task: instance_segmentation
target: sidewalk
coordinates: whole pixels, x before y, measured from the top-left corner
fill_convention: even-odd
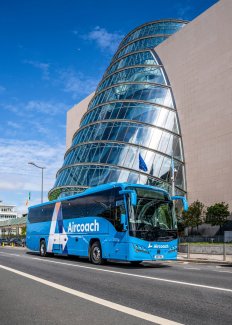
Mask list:
[[[231,264],[232,266],[232,255],[228,255],[227,254],[225,262],[223,259],[223,255],[218,255],[200,254],[196,254],[192,253],[189,255],[189,259],[186,253],[180,253],[179,251],[178,256],[178,258],[176,258],[180,261],[185,261],[199,263],[214,263],[227,264]]]

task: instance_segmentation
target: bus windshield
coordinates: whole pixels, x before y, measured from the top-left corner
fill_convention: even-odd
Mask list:
[[[137,205],[135,206],[130,205],[129,227],[130,231],[130,235],[148,240],[158,240],[158,236],[160,240],[169,240],[173,239],[173,230],[176,230],[176,220],[172,201],[169,200],[168,196],[165,192],[152,190],[150,189],[135,187],[129,187],[137,192]]]

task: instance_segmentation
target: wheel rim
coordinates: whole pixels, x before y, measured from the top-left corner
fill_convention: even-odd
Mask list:
[[[41,255],[44,255],[45,253],[45,246],[43,242],[41,245],[41,248],[40,252],[41,250]]]
[[[93,260],[97,262],[101,259],[101,251],[99,247],[94,247],[92,254]]]

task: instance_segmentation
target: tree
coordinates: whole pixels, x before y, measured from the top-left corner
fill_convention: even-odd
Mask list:
[[[227,219],[230,214],[229,209],[229,205],[224,202],[219,202],[221,203],[216,203],[213,205],[208,207],[206,213],[206,222],[212,225],[213,226],[218,225],[220,226],[220,230],[221,232],[221,227],[224,225],[227,220]]]
[[[183,235],[185,226],[184,223],[182,215],[182,213],[179,207],[175,206],[175,211],[177,222],[177,227],[179,236]]]
[[[190,205],[188,211],[182,213],[183,223],[186,226],[191,227],[192,231],[193,229],[193,227],[197,227],[197,233],[198,231],[198,226],[202,224],[204,222],[205,218],[204,204],[201,202],[197,200]]]
[[[26,235],[26,226],[23,226],[21,229],[21,235],[24,236]]]

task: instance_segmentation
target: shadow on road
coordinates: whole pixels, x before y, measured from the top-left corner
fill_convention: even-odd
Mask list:
[[[104,267],[110,268],[111,267],[122,269],[129,269],[127,270],[135,269],[156,268],[168,268],[172,266],[158,262],[144,262],[139,265],[133,266],[135,265],[130,264],[130,262],[116,261],[108,260],[104,265]],[[94,265],[89,262],[88,258],[81,258],[76,256],[68,255],[70,256],[62,255],[56,255],[51,257],[47,257],[45,258],[59,260],[76,262],[80,263],[84,265],[92,266]],[[25,253],[33,256],[40,256],[38,252],[33,252],[29,251]]]

